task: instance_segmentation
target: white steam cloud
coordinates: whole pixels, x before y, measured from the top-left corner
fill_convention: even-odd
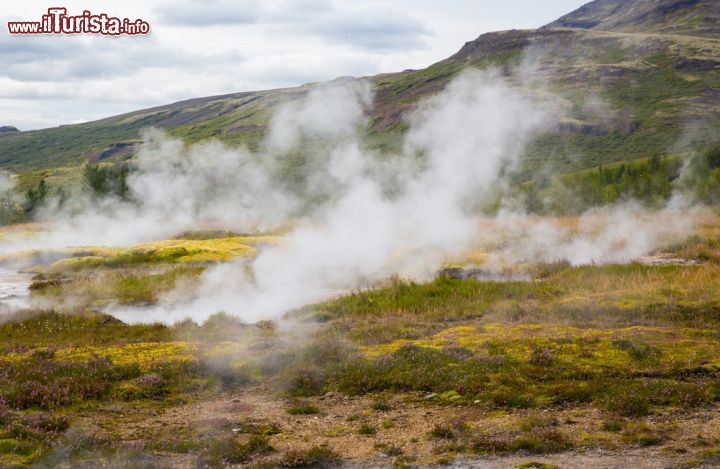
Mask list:
[[[682,236],[692,228],[692,217],[669,209],[652,215],[634,205],[587,214],[572,230],[545,220],[501,210],[490,229],[483,229],[479,208],[496,190],[505,168],[512,167],[531,138],[554,125],[547,96],[542,101],[509,85],[497,71],[463,73],[436,96],[420,104],[410,118],[401,152],[384,156],[367,149],[362,138],[373,98],[369,84],[362,81],[338,82],[313,89],[305,97],[282,106],[276,114],[260,152],[227,148],[218,141],[188,146],[157,131],[148,131],[134,171],[128,181],[132,202],[109,198],[60,210],[52,233],[21,246],[25,248],[123,244],[167,237],[189,229],[217,226],[250,232],[284,229],[281,243],[264,248],[253,260],[242,259],[208,268],[197,287],[176,289],[151,308],[115,308],[111,312],[123,320],[171,322],[189,317],[199,322],[221,310],[249,321],[271,317],[342,292],[372,284],[394,274],[417,279],[432,278],[444,262],[478,246],[503,242],[487,259],[487,267],[499,269],[512,262],[566,259],[573,263],[625,261],[647,253],[669,238]],[[19,245],[4,244],[3,250],[19,249]]]
[[[310,149],[314,163],[308,183],[313,195],[327,195],[331,197],[294,221],[294,227],[278,245],[264,249],[248,266],[243,260],[210,269],[202,279],[200,287],[186,298],[175,292],[166,304],[151,311],[153,319],[172,320],[190,316],[199,320],[221,310],[252,320],[276,315],[333,294],[368,284],[393,274],[427,279],[436,273],[443,260],[467,250],[477,235],[477,203],[497,181],[502,167],[517,158],[525,143],[542,128],[547,117],[536,102],[508,86],[497,73],[467,73],[454,81],[442,93],[424,103],[413,115],[402,155],[394,155],[385,163],[363,147],[358,133],[365,123],[365,109],[371,101],[367,85],[356,83],[314,92],[301,101],[284,107],[274,120],[267,146],[271,152],[287,153],[305,142],[322,141]],[[133,313],[117,311],[121,318]],[[274,192],[273,186],[262,192]],[[300,205],[284,203],[281,207]]]

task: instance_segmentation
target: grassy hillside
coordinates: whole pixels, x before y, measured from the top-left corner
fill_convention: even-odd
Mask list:
[[[577,15],[604,12],[611,2],[596,2],[540,30],[510,31],[486,34],[464,45],[458,53],[425,69],[369,77],[377,93],[368,131],[372,143],[381,148],[393,148],[406,127],[405,117],[418,101],[435,93],[466,68],[498,66],[508,70],[522,61],[528,50],[536,62],[537,71],[533,76],[564,98],[559,129],[538,140],[528,153],[524,170],[527,175],[547,166],[562,166],[564,170],[575,171],[604,164],[668,153],[675,147],[689,128],[702,128],[701,139],[712,140],[720,124],[720,39],[701,36],[689,31],[669,34],[660,28],[647,28],[657,32],[632,32],[633,28],[618,25],[619,32],[555,27],[586,25]],[[87,161],[114,161],[131,157],[139,142],[141,129],[150,126],[160,127],[191,142],[215,137],[230,144],[257,145],[266,130],[269,118],[278,104],[305,94],[313,85],[296,88],[236,94],[190,100],[88,123],[28,132],[0,133],[0,167],[21,173],[76,167]],[[693,2],[693,11],[710,2]],[[641,23],[636,29],[646,31]]]

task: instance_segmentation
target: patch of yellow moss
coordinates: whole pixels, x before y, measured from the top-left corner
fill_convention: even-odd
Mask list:
[[[39,450],[36,443],[25,442],[12,438],[0,438],[0,467],[23,467],[30,466],[36,458],[35,452]],[[27,455],[25,447],[29,447],[31,449]]]
[[[184,248],[193,253],[192,254],[178,258],[179,261],[190,262],[215,261],[223,261],[238,257],[253,255],[257,253],[257,246],[264,244],[273,244],[277,242],[279,238],[274,236],[239,236],[235,237],[201,240],[189,240],[185,239],[173,240],[164,240],[135,246],[135,248],[163,249],[164,248]]]
[[[56,360],[85,360],[94,356],[107,356],[117,365],[137,364],[144,370],[151,368],[156,365],[169,362],[192,362],[196,361],[195,353],[196,345],[184,342],[147,342],[107,347],[97,346],[89,346],[58,350],[55,355]]]
[[[590,371],[604,369],[631,370],[704,366],[720,368],[720,337],[716,331],[705,329],[673,328],[640,326],[610,329],[583,329],[561,325],[546,324],[524,325],[485,324],[480,326],[460,326],[447,329],[423,339],[400,339],[389,343],[362,347],[361,351],[369,358],[391,353],[406,345],[414,345],[432,348],[441,348],[453,345],[484,354],[493,349],[513,359],[527,361],[536,348],[550,349],[558,363],[576,369]],[[640,347],[651,347],[652,352],[645,358],[634,357],[618,345],[622,339]]]
[[[224,238],[202,239],[174,239],[157,241],[116,248],[112,247],[90,246],[53,250],[50,254],[66,257],[48,266],[37,266],[33,269],[42,272],[55,272],[108,265],[129,265],[135,263],[192,262],[198,263],[227,261],[239,257],[247,257],[256,255],[260,246],[267,244],[276,244],[280,237],[264,235],[265,236],[237,236]],[[14,253],[8,256],[25,259],[35,257],[40,258],[42,254],[49,254],[47,251],[34,250]]]

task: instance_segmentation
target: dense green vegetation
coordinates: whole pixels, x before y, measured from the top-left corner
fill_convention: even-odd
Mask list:
[[[130,170],[127,165],[120,165],[112,166],[92,164],[86,164],[83,169],[83,182],[84,186],[93,196],[98,197],[113,195],[123,198],[127,197],[128,193],[127,178]]]
[[[567,174],[551,175],[546,174],[528,182],[519,184],[515,187],[524,195],[526,208],[533,213],[556,214],[579,214],[593,207],[604,206],[633,201],[650,208],[661,208],[674,194],[683,194],[693,201],[713,205],[720,202],[720,179],[719,146],[711,146],[685,158],[677,156],[654,156],[649,158],[600,166],[595,168]]]
[[[529,181],[514,183],[507,195],[515,197],[520,194],[527,210],[532,213],[547,214],[579,214],[591,208],[633,201],[650,208],[661,208],[673,195],[681,193],[694,201],[712,205],[720,204],[720,146],[712,145],[689,155],[655,156],[642,159],[620,162],[571,173],[542,172]],[[130,196],[126,180],[133,168],[129,165],[86,164],[83,169],[82,184],[83,192],[92,199],[114,196],[128,200]],[[42,177],[36,186],[26,190],[22,205],[8,201],[0,206],[0,223],[9,224],[31,219],[35,211],[53,197],[61,206],[69,200],[68,192],[62,187],[50,187]],[[304,163],[290,159],[288,184],[300,184],[302,171],[293,165]],[[489,206],[490,211],[497,207]]]

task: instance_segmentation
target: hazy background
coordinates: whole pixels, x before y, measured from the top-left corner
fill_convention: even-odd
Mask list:
[[[426,66],[456,52],[464,43],[486,32],[515,28],[536,28],[584,4],[586,0],[507,0],[503,2],[455,0],[389,0],[367,1],[309,0],[124,1],[111,3],[99,0],[71,0],[51,3],[35,0],[0,2],[0,125],[13,125],[24,130],[81,122],[189,98],[242,91],[290,86],[347,75],[360,76]],[[117,38],[84,36],[9,36],[7,20],[38,20],[49,6],[67,7],[69,14],[79,14],[84,10],[151,22],[150,36]]]

